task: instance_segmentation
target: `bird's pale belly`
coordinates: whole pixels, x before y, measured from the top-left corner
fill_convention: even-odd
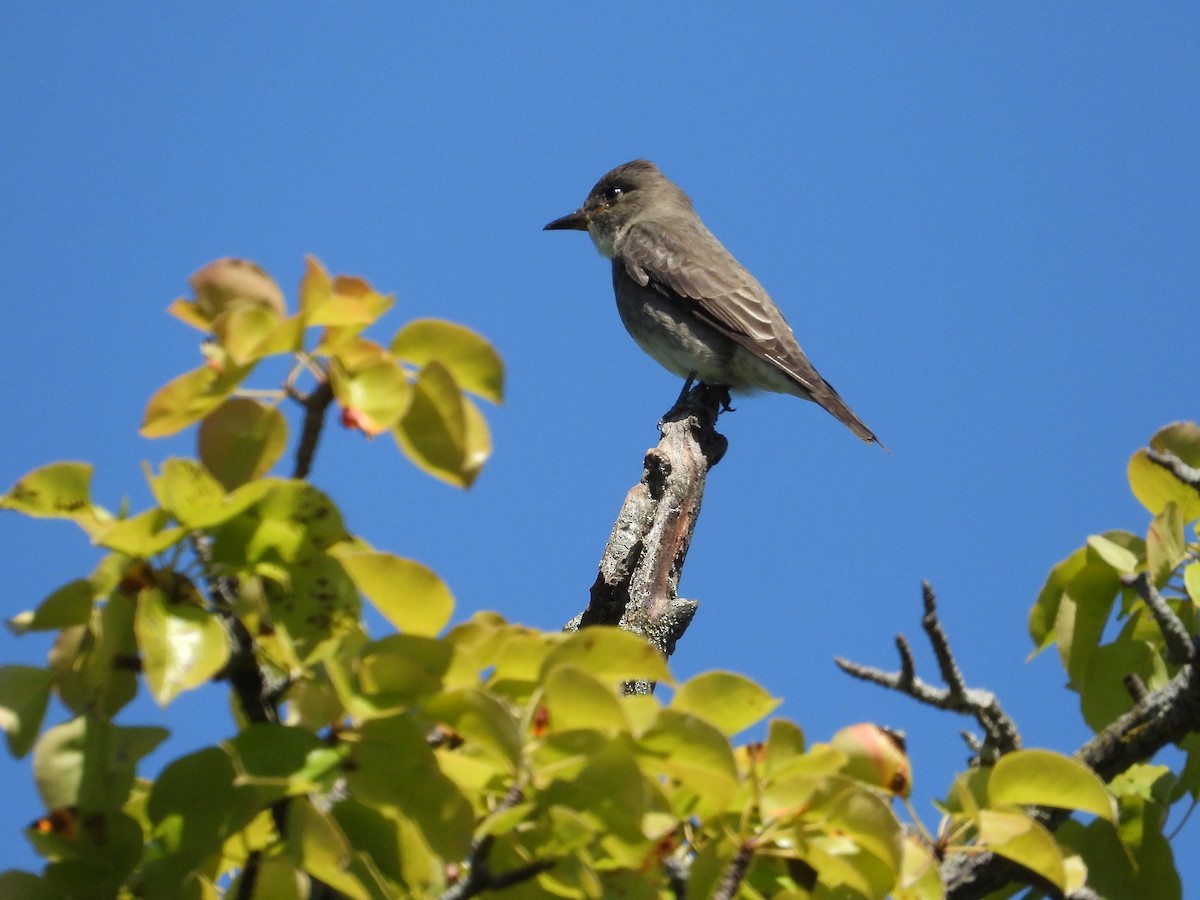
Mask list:
[[[668,370],[682,378],[694,373],[697,379],[709,384],[727,386],[738,392],[765,390],[796,395],[809,399],[808,394],[776,368],[758,358],[678,304],[650,289],[626,281],[616,289],[617,307],[625,328],[641,349]]]

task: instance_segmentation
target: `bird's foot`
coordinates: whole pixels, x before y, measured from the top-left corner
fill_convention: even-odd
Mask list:
[[[707,384],[703,382],[695,383],[694,372],[686,381],[684,387],[675,403],[659,420],[658,427],[660,434],[665,423],[683,418],[689,415],[699,415],[702,419],[709,418],[713,424],[721,412],[733,412],[729,386]]]

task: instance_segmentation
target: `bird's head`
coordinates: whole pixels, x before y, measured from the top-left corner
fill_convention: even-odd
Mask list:
[[[593,187],[582,207],[545,225],[544,230],[587,230],[601,254],[611,258],[614,252],[614,239],[623,227],[655,210],[667,211],[678,208],[680,202],[690,211],[691,202],[682,191],[661,173],[655,164],[646,160],[634,160],[611,170]]]

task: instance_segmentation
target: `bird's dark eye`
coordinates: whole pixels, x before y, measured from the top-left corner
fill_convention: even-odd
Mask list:
[[[612,204],[623,192],[622,188],[615,186],[609,186],[604,189],[602,196],[606,204]]]

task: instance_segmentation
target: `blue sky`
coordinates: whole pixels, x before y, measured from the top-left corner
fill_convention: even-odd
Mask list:
[[[1198,417],[1195,341],[1200,324],[1200,5],[1162,4],[792,4],[414,5],[6,5],[0,16],[0,262],[7,378],[0,392],[0,485],[51,459],[91,460],[97,502],[148,504],[140,463],[192,452],[193,435],[149,443],[135,433],[152,390],[198,362],[195,334],[163,313],[195,269],[219,255],[256,259],[294,296],[305,252],[398,296],[381,338],[412,317],[442,315],[491,337],[508,363],[508,402],[488,411],[497,451],[475,487],[464,494],[417,473],[390,443],[331,428],[312,476],[341,506],[350,528],[377,546],[433,565],[456,593],[459,620],[480,608],[553,629],[582,609],[615,514],[680,385],[638,350],[619,325],[606,266],[582,234],[542,233],[542,224],[575,208],[603,172],[634,157],[651,158],[689,193],[711,229],[772,293],[814,363],[895,454],[864,445],[818,407],[778,395],[745,399],[720,423],[731,450],[712,475],[681,589],[702,604],[673,661],[682,678],[714,667],[745,672],[774,692],[814,741],[864,719],[907,730],[922,814],[966,760],[958,721],[839,675],[832,655],[893,667],[895,632],[912,637],[924,675],[937,674],[919,633],[920,579],[931,579],[968,681],[996,691],[1031,745],[1072,751],[1087,734],[1053,652],[1027,663],[1026,614],[1050,567],[1093,533],[1116,527],[1143,533],[1149,520],[1124,481],[1127,457],[1169,420]],[[6,619],[92,567],[97,555],[71,526],[0,515],[6,562],[0,609]],[[165,721],[174,733],[150,767],[232,733],[223,690],[183,697],[164,713],[144,699],[121,714],[124,725]],[[27,763],[1,755],[0,866],[35,864],[17,830],[41,813]],[[48,641],[3,633],[0,662],[42,663]],[[1177,847],[1200,835],[1193,819]],[[1200,863],[1183,861],[1194,885]]]

